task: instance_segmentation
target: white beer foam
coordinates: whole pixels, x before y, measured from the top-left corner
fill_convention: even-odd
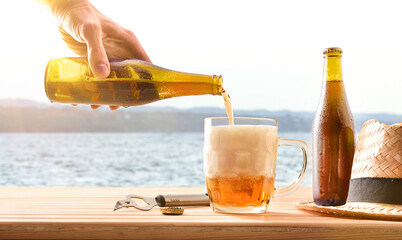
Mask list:
[[[206,176],[209,177],[247,175],[255,175],[274,176],[275,172],[277,149],[278,142],[277,135],[277,127],[273,126],[255,125],[232,125],[230,126],[217,126],[211,127],[209,134],[209,140],[205,146],[205,156],[207,160],[204,167]]]

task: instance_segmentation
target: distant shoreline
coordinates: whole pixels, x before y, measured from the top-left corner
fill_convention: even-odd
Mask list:
[[[188,109],[164,108],[145,106],[136,107],[112,111],[105,108],[100,110],[93,111],[88,106],[74,107],[67,105],[58,105],[42,104],[27,100],[16,100],[10,101],[0,100],[0,133],[113,133],[165,133],[180,132],[193,133],[203,132],[205,118],[210,117],[226,116],[224,108],[211,108],[207,107]],[[263,110],[236,110],[235,116],[272,118],[279,121],[279,132],[311,132],[311,128],[314,116],[314,112],[273,111]],[[402,115],[377,113],[373,114],[354,114],[356,132],[360,131],[362,124],[371,119],[375,119],[386,124],[391,124],[402,121]]]

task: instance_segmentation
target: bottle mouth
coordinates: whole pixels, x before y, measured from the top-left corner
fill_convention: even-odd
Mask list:
[[[326,58],[340,58],[342,57],[341,53],[335,52],[331,53],[328,53],[324,54],[323,58],[325,59]]]
[[[213,80],[212,89],[213,95],[223,95],[221,94],[225,91],[222,86],[223,84],[223,79],[222,75],[214,75],[212,76]]]
[[[337,47],[329,47],[331,48],[326,48],[323,52],[323,54],[332,53],[341,53],[339,54],[343,53],[343,50],[341,48]]]

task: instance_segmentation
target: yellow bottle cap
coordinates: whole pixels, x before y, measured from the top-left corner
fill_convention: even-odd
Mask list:
[[[332,47],[330,48],[326,48],[323,53],[323,54],[336,52],[341,53],[343,52],[341,48],[337,47]]]
[[[180,207],[162,207],[164,208],[160,208],[160,211],[165,215],[182,215],[184,211],[184,209]]]

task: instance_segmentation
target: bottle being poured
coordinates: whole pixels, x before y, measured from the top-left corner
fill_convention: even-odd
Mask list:
[[[212,94],[210,95],[222,95],[225,100],[226,110],[230,104],[230,97],[222,87],[223,81],[221,75],[207,75],[179,72],[163,68],[144,61],[133,59],[109,59],[110,63],[110,75],[104,79],[100,79],[95,77],[90,68],[87,59],[83,58],[62,58],[50,60],[47,66],[45,76],[45,88],[47,96],[51,102],[55,102],[73,104],[108,105],[113,106],[122,106],[126,107],[142,105],[169,98],[183,96]]]

